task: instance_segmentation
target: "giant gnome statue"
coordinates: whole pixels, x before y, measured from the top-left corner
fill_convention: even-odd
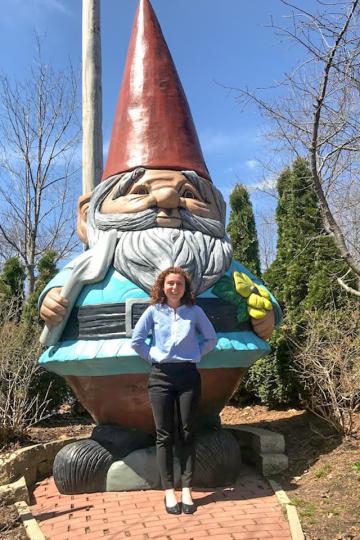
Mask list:
[[[68,265],[47,285],[40,298],[41,315],[48,325],[42,341],[50,346],[39,359],[42,366],[64,377],[97,424],[90,439],[78,441],[63,448],[55,458],[54,477],[59,490],[64,493],[155,488],[160,485],[155,459],[153,418],[147,394],[148,364],[131,349],[132,328],[148,304],[150,290],[158,274],[170,266],[182,266],[191,276],[198,302],[214,325],[218,338],[217,347],[201,360],[202,398],[198,422],[197,453],[194,484],[203,487],[221,485],[234,480],[240,460],[238,442],[228,431],[220,428],[219,413],[251,364],[270,350],[266,341],[281,318],[279,306],[260,281],[238,262],[233,260],[231,243],[225,231],[225,203],[221,192],[214,186],[204,160],[186,97],[158,22],[149,0],[140,0],[132,33],[112,134],[107,162],[101,183],[93,192],[80,198],[78,210],[78,234],[89,249]]]

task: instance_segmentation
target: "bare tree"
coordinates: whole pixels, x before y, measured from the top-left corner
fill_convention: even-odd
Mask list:
[[[24,435],[27,429],[50,415],[49,404],[49,386],[44,395],[34,394],[34,379],[41,369],[37,361],[41,350],[39,339],[40,329],[37,325],[28,326],[26,322],[14,323],[14,319],[20,319],[19,308],[19,299],[13,298],[12,302],[0,305],[0,318],[1,322],[0,329],[0,448],[16,437]]]
[[[259,240],[262,274],[268,269],[275,258],[276,254],[276,224],[274,214],[268,211],[265,210],[257,212],[257,227]]]
[[[58,252],[59,259],[67,256],[74,249],[75,241],[73,227],[68,227],[73,221],[72,186],[78,181],[76,173],[79,168],[79,154],[80,131],[77,111],[79,103],[76,79],[70,67],[67,71],[56,71],[42,60],[40,42],[36,39],[37,53],[30,71],[29,77],[23,81],[12,81],[5,75],[0,76],[0,233],[1,256],[18,255],[26,267],[29,295],[34,289],[36,263],[44,252],[51,249]]]
[[[350,287],[346,282],[347,275],[355,274],[360,282],[359,214],[360,116],[360,16],[359,0],[317,1],[317,10],[311,12],[286,0],[280,1],[292,10],[284,26],[278,26],[272,21],[271,26],[281,37],[292,41],[303,50],[304,58],[277,86],[278,97],[270,100],[265,97],[261,90],[237,89],[239,101],[243,104],[251,103],[257,105],[265,116],[271,121],[271,139],[276,150],[309,158],[315,186],[327,233],[333,237],[350,271],[338,280],[342,287],[356,296],[360,296],[360,287]]]
[[[345,436],[353,434],[354,428],[355,414],[360,410],[360,371],[359,306],[351,302],[347,310],[340,312],[333,310],[328,310],[321,313],[311,312],[306,313],[308,322],[301,340],[295,344],[295,360],[293,369],[296,374],[303,389],[302,399],[308,409],[322,418]]]

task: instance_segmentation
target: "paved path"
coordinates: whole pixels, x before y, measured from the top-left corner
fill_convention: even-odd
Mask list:
[[[194,498],[198,505],[198,511],[193,515],[169,516],[163,508],[163,495],[161,491],[151,491],[104,493],[69,496],[59,494],[52,478],[43,481],[37,484],[34,491],[31,511],[38,521],[45,536],[50,540],[116,540],[120,539],[137,540],[153,539],[176,540],[195,540],[207,537],[211,540],[245,540],[264,539],[291,540],[288,523],[273,492],[265,480],[260,477],[251,469],[245,469],[234,486],[212,490],[194,491]]]

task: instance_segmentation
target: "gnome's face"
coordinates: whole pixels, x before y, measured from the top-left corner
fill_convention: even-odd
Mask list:
[[[88,216],[88,237],[90,248],[102,240],[109,230],[114,229],[118,230],[118,241],[114,257],[114,266],[122,274],[149,292],[159,272],[171,266],[181,266],[193,277],[193,289],[199,293],[213,285],[230,266],[232,255],[232,247],[225,231],[225,203],[221,193],[211,182],[200,177],[193,171],[151,170],[140,168],[133,171],[114,176],[102,182],[95,190],[91,198]]]
[[[116,183],[102,204],[100,210],[102,214],[112,214],[141,212],[150,209],[156,210],[156,224],[161,227],[178,228],[182,227],[182,218],[179,210],[184,209],[197,216],[221,221],[220,212],[216,205],[213,191],[209,181],[198,177],[198,189],[181,171],[163,170],[146,170],[142,176],[130,186],[126,194],[120,195],[119,183]]]

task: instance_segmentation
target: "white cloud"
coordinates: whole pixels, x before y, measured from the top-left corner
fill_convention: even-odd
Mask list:
[[[214,132],[208,131],[200,134],[200,139],[202,147],[205,153],[233,152],[234,150],[249,144],[249,140],[252,140],[248,133],[242,132],[231,132],[227,133],[221,132]]]
[[[270,174],[270,175],[257,182],[250,184],[247,186],[250,192],[261,191],[268,191],[266,192],[272,191],[276,189],[277,180],[277,176],[274,174]]]
[[[110,139],[108,139],[103,141],[103,153],[104,157],[108,157],[107,156],[109,149],[110,143]]]
[[[2,0],[2,18],[1,23],[11,27],[13,27],[21,20],[28,25],[32,25],[36,24],[45,16],[50,12],[57,12],[57,13],[68,17],[74,15],[68,4],[61,0]]]
[[[252,170],[256,168],[257,166],[258,168],[259,162],[256,160],[248,160],[245,162],[247,167]]]
[[[39,4],[45,8],[49,8],[59,12],[65,15],[70,16],[72,15],[72,11],[69,8],[63,1],[59,0],[37,0]]]
[[[229,174],[237,176],[239,175],[239,170],[243,169],[243,162],[236,162],[224,170],[225,175],[226,174]]]

